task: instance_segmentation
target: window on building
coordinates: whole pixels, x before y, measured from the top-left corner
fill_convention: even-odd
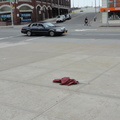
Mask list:
[[[30,0],[17,0],[20,1],[32,1]]]
[[[21,22],[28,22],[32,20],[31,18],[31,14],[33,13],[22,13],[20,14]]]
[[[7,0],[0,0],[0,2],[9,1]]]
[[[11,15],[9,14],[2,14],[4,15],[0,15],[0,21],[11,21]]]

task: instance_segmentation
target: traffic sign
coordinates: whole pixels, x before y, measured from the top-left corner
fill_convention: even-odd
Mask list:
[[[114,1],[112,1],[108,0],[108,3],[114,3]]]
[[[6,0],[10,2],[15,2],[17,0]]]
[[[16,8],[15,7],[14,3],[11,4],[12,9]]]

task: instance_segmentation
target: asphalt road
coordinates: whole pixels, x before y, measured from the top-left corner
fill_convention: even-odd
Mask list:
[[[68,40],[68,42],[70,42],[69,39],[99,39],[106,40],[104,39],[110,40],[114,39],[119,40],[120,27],[119,29],[119,27],[113,28],[114,27],[109,28],[105,27],[92,26],[91,22],[92,22],[94,17],[96,16],[95,12],[81,12],[83,13],[77,12],[72,19],[64,22],[65,23],[61,23],[55,24],[59,26],[64,26],[68,29],[68,33],[65,35],[62,36],[58,36],[55,38],[63,40],[64,43],[64,39]],[[21,29],[21,26],[17,27],[11,28],[4,28],[0,29],[0,42],[6,41],[11,42],[17,42],[24,41],[30,39],[25,35],[20,33]],[[32,36],[31,38],[41,37],[47,41],[54,39],[54,38],[49,37],[37,36]],[[84,19],[87,15],[90,25],[88,26],[84,26]],[[57,43],[57,40],[56,41]]]

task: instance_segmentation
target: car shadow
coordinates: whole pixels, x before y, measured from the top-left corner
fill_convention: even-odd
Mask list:
[[[51,37],[48,35],[35,35],[35,34],[31,36],[23,35],[21,36],[33,37]],[[51,36],[53,37],[58,37],[67,36],[64,34],[60,35],[59,35]]]

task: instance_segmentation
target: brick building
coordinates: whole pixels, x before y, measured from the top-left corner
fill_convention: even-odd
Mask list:
[[[102,0],[102,8],[100,10],[102,13],[102,22],[105,23],[109,21],[115,21],[116,23],[116,19],[119,23],[120,17],[120,0]]]
[[[108,4],[109,10],[108,16],[110,20],[120,20],[120,0],[110,0],[111,3]]]
[[[26,22],[31,22],[40,21],[46,19],[55,17],[59,14],[65,14],[70,12],[70,2],[71,4],[70,0],[0,0],[0,22],[7,22],[7,21],[11,22],[11,17],[13,12],[13,17],[12,17],[15,25],[16,24],[22,24]]]

